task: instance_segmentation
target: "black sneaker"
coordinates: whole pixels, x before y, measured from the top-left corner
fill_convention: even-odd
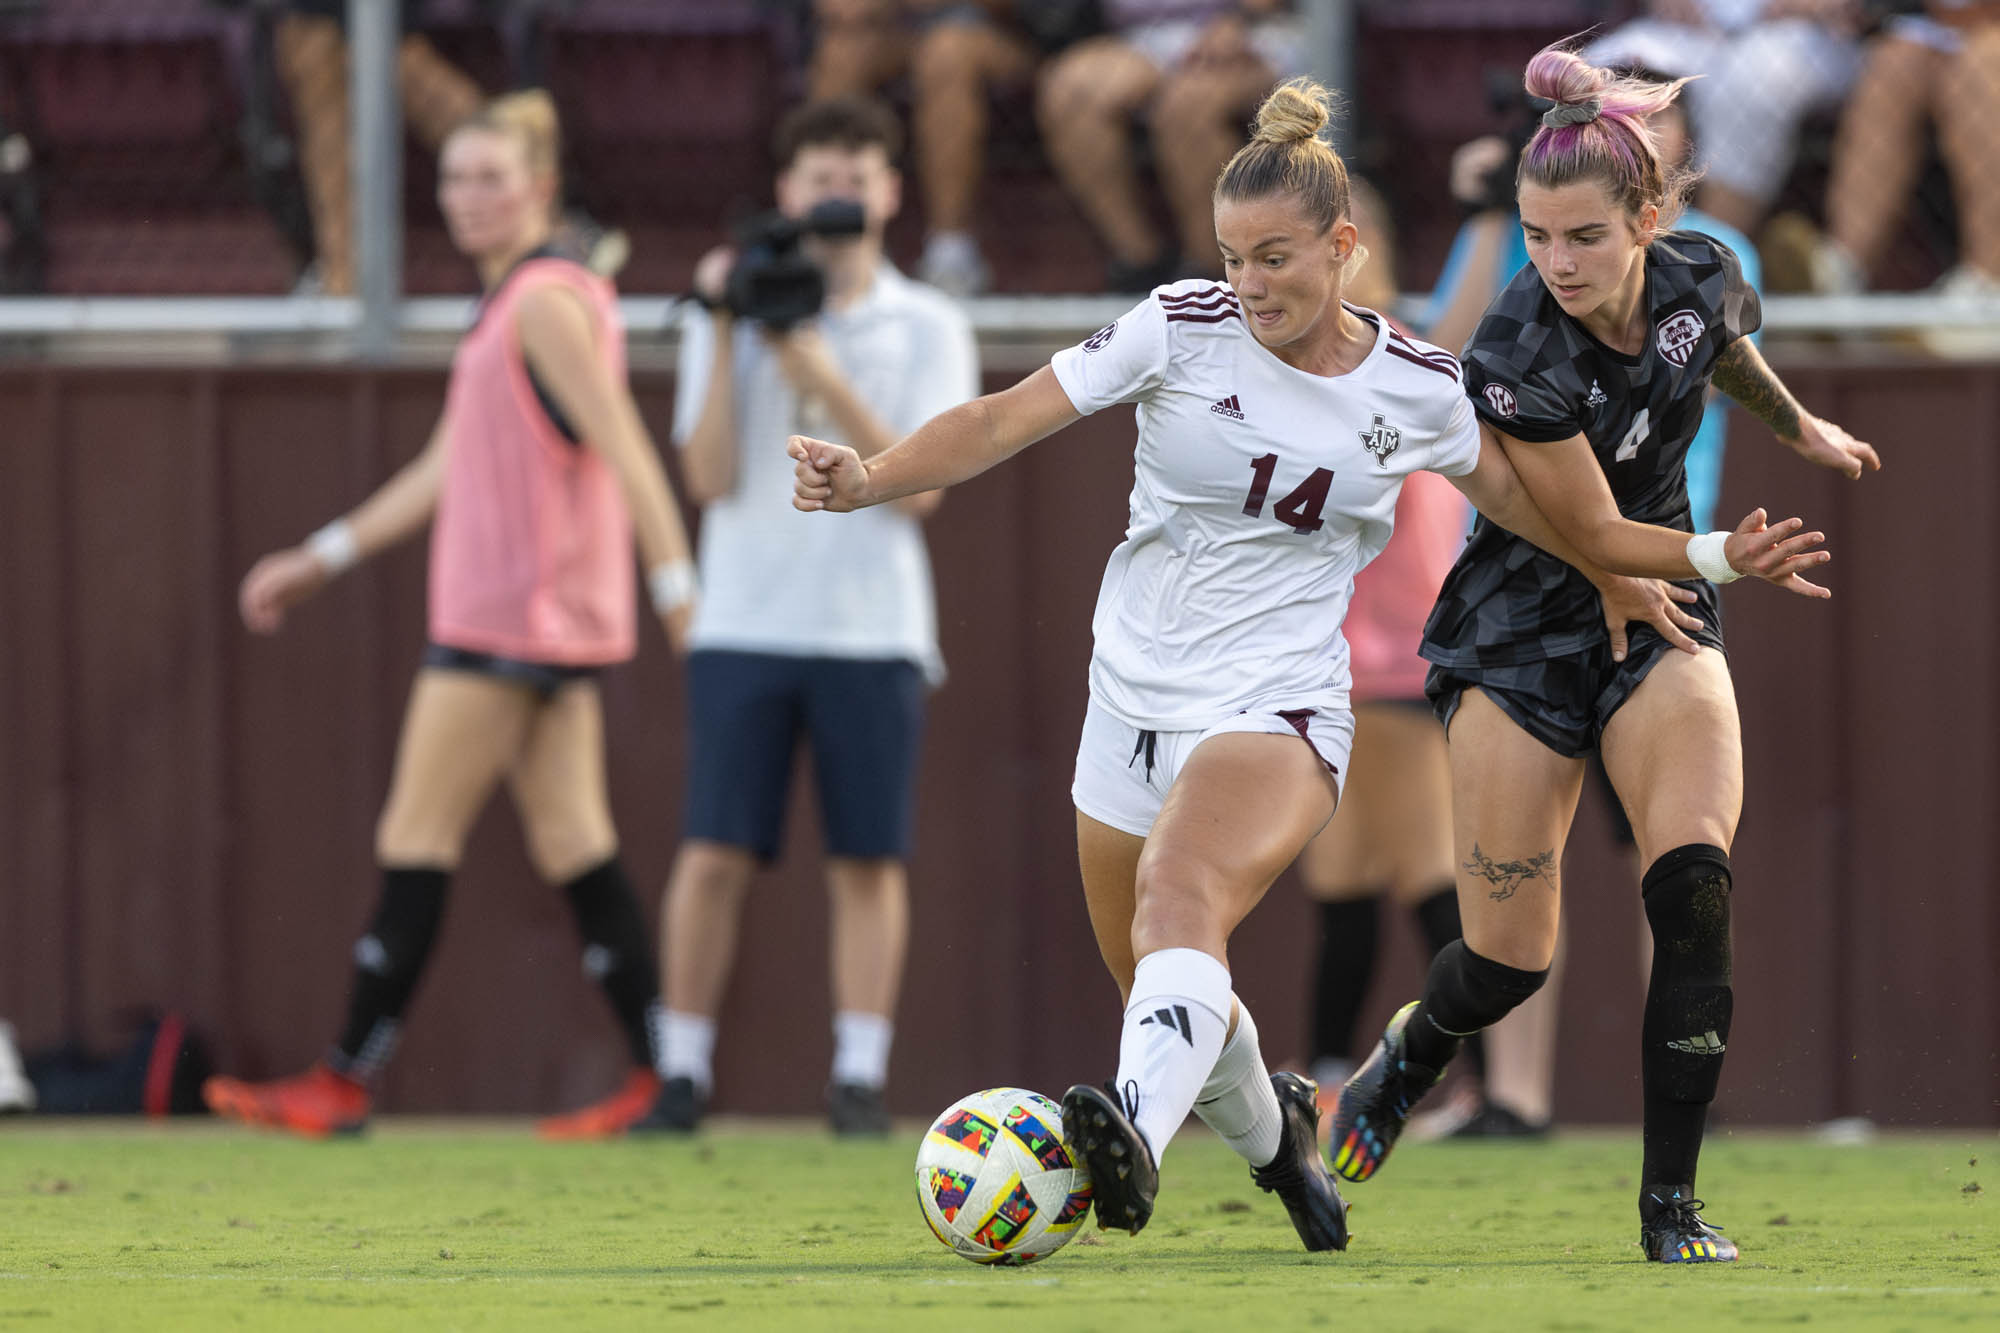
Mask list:
[[[853,1083],[834,1083],[828,1089],[828,1111],[830,1124],[835,1134],[843,1136],[885,1136],[890,1132],[891,1124],[882,1088]]]
[[[1330,1142],[1334,1172],[1351,1181],[1366,1181],[1377,1171],[1405,1127],[1414,1105],[1441,1079],[1441,1071],[1407,1062],[1403,1057],[1403,1031],[1418,1002],[1410,1002],[1391,1019],[1374,1053],[1345,1085],[1336,1108]]]
[[[1648,1186],[1641,1200],[1642,1225],[1640,1242],[1648,1261],[1668,1263],[1734,1262],[1739,1256],[1738,1247],[1698,1215],[1705,1203],[1692,1197],[1691,1185],[1672,1186]]]
[[[1477,1111],[1444,1136],[1455,1139],[1494,1139],[1537,1140],[1547,1138],[1551,1129],[1548,1121],[1530,1122],[1511,1108],[1495,1102],[1482,1101]]]
[[[1067,1145],[1089,1174],[1099,1228],[1137,1234],[1151,1217],[1158,1188],[1158,1170],[1152,1150],[1136,1128],[1113,1087],[1082,1084],[1071,1087],[1062,1099],[1063,1132]]]
[[[1252,1178],[1261,1189],[1279,1194],[1307,1251],[1345,1250],[1349,1241],[1345,1204],[1318,1150],[1317,1085],[1290,1071],[1270,1076],[1283,1115],[1280,1150],[1267,1166],[1252,1169]]]
[[[630,1126],[626,1132],[636,1134],[659,1133],[688,1133],[697,1129],[706,1109],[707,1096],[687,1077],[681,1076],[664,1080],[647,1115]]]

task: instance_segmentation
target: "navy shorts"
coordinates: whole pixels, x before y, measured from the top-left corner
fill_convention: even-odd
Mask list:
[[[426,668],[483,675],[507,683],[527,687],[545,703],[572,681],[593,679],[600,668],[533,662],[431,642],[426,645],[421,662]]]
[[[801,740],[810,748],[828,854],[842,857],[903,859],[909,850],[916,759],[921,737],[926,687],[922,671],[913,661],[792,656],[723,650],[699,650],[688,657],[690,770],[684,835],[750,850],[761,862],[771,862],[779,850],[794,759]]]

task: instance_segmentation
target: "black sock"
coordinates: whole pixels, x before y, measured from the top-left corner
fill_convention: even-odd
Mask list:
[[[1731,869],[1728,855],[1719,847],[1693,843],[1666,852],[1649,868],[1642,882],[1645,909],[1654,940],[1654,955],[1642,1026],[1642,1072],[1644,1111],[1642,1186],[1693,1186],[1707,1111],[1717,1088],[1732,1017],[1730,918]]]
[[[615,856],[564,885],[584,946],[584,971],[601,985],[627,1043],[634,1065],[651,1070],[655,1064],[648,1018],[659,1001],[658,971],[638,903],[620,862]]]
[[[1461,939],[1446,946],[1433,961],[1423,998],[1404,1028],[1404,1057],[1411,1063],[1441,1071],[1459,1049],[1462,1039],[1499,1020],[1540,988],[1547,976],[1547,969],[1532,972],[1513,968],[1476,954]]]
[[[355,970],[345,1028],[326,1062],[338,1073],[363,1083],[373,1080],[394,1052],[404,1012],[432,952],[451,872],[433,868],[385,867],[382,871],[382,890],[374,918],[354,949]]]
[[[1455,883],[1446,882],[1416,903],[1412,910],[1424,940],[1428,954],[1434,959],[1444,948],[1463,937]],[[1463,1053],[1471,1070],[1483,1083],[1487,1072],[1487,1061],[1482,1032],[1463,1038]]]
[[[1312,1062],[1331,1060],[1352,1062],[1355,1033],[1375,970],[1380,899],[1372,894],[1367,897],[1319,903],[1321,937],[1317,968],[1310,1055]]]

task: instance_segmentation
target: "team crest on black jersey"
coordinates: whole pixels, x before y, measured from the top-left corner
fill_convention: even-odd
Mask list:
[[[1386,467],[1386,459],[1400,447],[1400,430],[1387,424],[1382,413],[1374,413],[1370,430],[1358,432],[1359,437],[1369,453],[1376,457],[1379,465]]]
[[[1681,310],[1660,323],[1657,333],[1657,345],[1662,355],[1676,367],[1685,367],[1689,362],[1696,346],[1704,334],[1706,327],[1699,314],[1691,310]]]
[[[1495,411],[1506,417],[1514,417],[1518,411],[1518,405],[1514,393],[1504,385],[1496,381],[1487,384],[1482,394]]]
[[[1114,335],[1118,326],[1117,321],[1113,321],[1089,337],[1082,345],[1085,353],[1093,353],[1101,349],[1110,342]]]

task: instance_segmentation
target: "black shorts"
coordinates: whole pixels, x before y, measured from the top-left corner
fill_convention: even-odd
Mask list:
[[[747,849],[763,863],[774,859],[779,849],[795,753],[802,739],[810,748],[828,854],[856,858],[907,857],[926,688],[921,669],[911,661],[807,657],[702,649],[688,658],[689,747],[690,758],[685,835]]]
[[[1604,639],[1578,653],[1503,666],[1445,666],[1433,664],[1426,679],[1426,693],[1438,717],[1448,728],[1466,688],[1477,687],[1530,735],[1559,754],[1577,759],[1596,753],[1604,727],[1665,654],[1679,651],[1649,626],[1630,625],[1627,656],[1622,662],[1613,662],[1609,641]],[[1719,602],[1712,585],[1706,585],[1700,602],[1685,609],[1705,622],[1703,628],[1688,635],[1705,646],[1726,652],[1721,632]]]
[[[426,644],[421,665],[427,668],[476,674],[528,688],[545,702],[573,681],[593,679],[601,668],[595,667],[532,662],[430,642]]]

